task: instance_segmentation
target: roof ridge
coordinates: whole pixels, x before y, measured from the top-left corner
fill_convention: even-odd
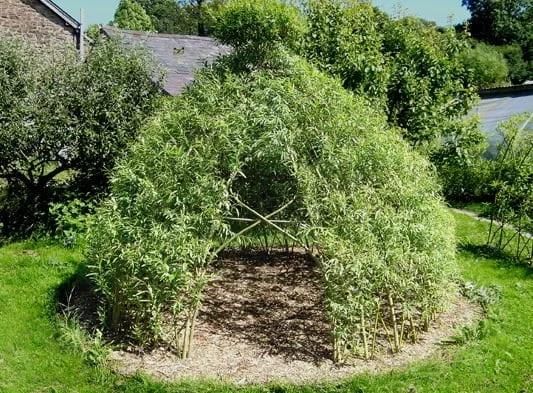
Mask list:
[[[199,36],[195,35],[177,34],[173,34],[153,32],[142,31],[130,30],[118,28],[114,26],[108,25],[104,25],[100,28],[113,30],[116,32],[138,36],[144,36],[164,38],[183,38],[202,41],[217,42],[217,40],[211,37]]]
[[[53,1],[51,0],[39,0],[40,2],[53,12],[59,17],[67,24],[77,30],[81,30],[81,23]]]

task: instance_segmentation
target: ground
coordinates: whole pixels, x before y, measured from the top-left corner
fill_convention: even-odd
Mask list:
[[[332,362],[333,352],[330,327],[325,312],[323,289],[315,262],[303,252],[288,253],[281,251],[226,252],[211,268],[212,279],[206,289],[204,302],[200,311],[191,356],[185,361],[164,348],[149,352],[117,350],[111,354],[113,370],[125,375],[132,375],[138,372],[169,381],[187,378],[215,378],[236,384],[277,382],[304,383],[337,381],[348,376],[365,372],[377,373],[391,370],[434,355],[439,350],[439,344],[453,335],[459,326],[473,326],[483,314],[479,305],[461,296],[456,297],[451,308],[437,318],[415,344],[407,342],[400,354],[391,354],[385,331],[381,330],[374,359],[368,361],[360,358],[350,359],[348,364],[336,365]]]
[[[54,315],[57,288],[73,276],[82,262],[82,257],[78,251],[65,249],[49,242],[30,242],[11,244],[0,249],[0,393],[42,392],[46,393],[83,392],[163,393],[192,392],[307,392],[334,393],[345,392],[495,392],[533,392],[533,342],[531,329],[533,310],[533,284],[531,268],[512,264],[502,256],[488,253],[484,246],[486,224],[463,215],[456,215],[460,242],[458,258],[464,279],[480,285],[497,285],[501,290],[501,300],[489,308],[488,319],[474,332],[464,336],[466,344],[447,346],[431,358],[397,370],[377,375],[363,374],[328,383],[296,385],[287,383],[279,384],[244,386],[205,381],[201,382],[186,381],[172,384],[154,381],[140,376],[128,378],[106,374],[86,363],[89,358],[73,350],[60,339]]]

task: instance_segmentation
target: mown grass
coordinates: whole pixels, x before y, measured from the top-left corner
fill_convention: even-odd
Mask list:
[[[489,209],[489,205],[487,203],[477,202],[469,202],[465,203],[454,203],[452,206],[456,208],[465,210],[476,214],[482,217],[487,217],[491,214],[488,213]]]
[[[456,215],[460,243],[459,262],[464,279],[482,285],[497,285],[501,290],[501,300],[490,308],[488,317],[477,338],[464,345],[445,347],[439,355],[428,361],[414,364],[407,368],[380,375],[362,375],[334,384],[295,386],[280,384],[242,387],[214,382],[184,382],[177,384],[158,383],[142,377],[126,378],[111,376],[102,377],[101,371],[84,363],[84,356],[62,342],[55,316],[55,303],[56,289],[73,275],[83,261],[80,253],[44,242],[19,243],[0,248],[0,393],[41,392],[45,393],[84,392],[150,393],[223,392],[257,393],[262,392],[338,393],[343,392],[494,392],[533,393],[533,290],[532,269],[516,265],[502,255],[492,254],[482,246],[485,240],[487,224],[463,215]]]

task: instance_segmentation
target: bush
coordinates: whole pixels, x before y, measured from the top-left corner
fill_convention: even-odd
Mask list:
[[[466,68],[472,73],[472,78],[476,86],[480,88],[486,88],[500,86],[508,84],[509,78],[509,68],[505,59],[501,52],[495,47],[482,43],[477,43],[474,47],[466,49],[461,56],[461,60]]]
[[[450,30],[441,32],[415,18],[406,18],[392,22],[386,25],[384,46],[385,50],[392,59],[392,74],[388,89],[388,107],[389,119],[403,129],[405,138],[414,145],[430,144],[441,139],[458,129],[454,123],[466,115],[477,98],[469,77],[460,60],[460,54],[467,43]]]
[[[491,163],[484,157],[488,144],[486,135],[480,130],[477,119],[475,118],[455,122],[455,130],[451,129],[439,148],[431,153],[431,161],[436,165],[443,188],[444,195],[448,201],[459,202],[481,201],[485,202],[491,200],[489,183],[492,175]]]
[[[389,60],[382,49],[383,43],[383,24],[388,22],[387,17],[368,3],[357,1],[347,2],[348,6],[337,1],[325,0],[312,0],[309,4],[307,15],[309,29],[305,38],[305,43],[303,53],[310,61],[321,69],[341,78],[346,88],[358,92],[367,94],[383,104],[387,93],[387,87],[390,76]]]
[[[304,56],[321,69],[341,78],[348,89],[358,93],[364,93],[386,109],[390,123],[401,128],[406,139],[412,144],[431,151],[428,146],[438,145],[441,138],[457,128],[454,122],[467,114],[475,99],[475,91],[471,84],[470,76],[460,60],[460,52],[468,45],[451,30],[441,31],[422,20],[415,18],[392,19],[367,3],[354,0],[347,1],[333,0],[312,0],[307,11],[309,26],[303,52]]]
[[[0,218],[6,234],[23,234],[49,222],[48,207],[51,202],[65,201],[67,194],[82,195],[103,192],[107,186],[108,172],[136,136],[141,123],[155,107],[159,87],[151,80],[154,70],[146,56],[132,48],[127,49],[112,41],[100,41],[91,50],[85,62],[80,62],[74,52],[53,52],[49,55],[36,56],[32,47],[17,41],[1,39],[0,47],[0,178],[7,182],[6,191],[0,202]]]
[[[368,357],[375,317],[380,316],[395,335],[394,351],[400,348],[400,330],[415,337],[437,311],[443,308],[453,293],[455,270],[453,224],[439,197],[439,189],[427,161],[413,152],[396,131],[387,126],[385,116],[370,105],[367,100],[347,92],[339,82],[317,71],[302,60],[292,57],[282,61],[291,65],[282,71],[256,70],[252,73],[235,74],[218,67],[200,74],[195,84],[181,97],[170,102],[147,127],[127,158],[120,163],[114,176],[112,197],[100,210],[91,231],[88,255],[92,277],[100,294],[107,328],[149,345],[165,339],[187,356],[203,289],[208,280],[207,268],[238,230],[224,219],[229,216],[247,216],[250,209],[266,214],[286,205],[278,217],[303,224],[292,229],[299,240],[305,238],[319,249],[318,258],[325,288],[326,306],[335,337],[336,361],[355,353]],[[170,336],[165,321],[172,320]]]
[[[54,222],[55,232],[56,238],[62,242],[65,247],[72,247],[80,243],[80,242],[85,235],[88,228],[88,224],[91,214],[94,213],[96,206],[95,202],[74,199],[66,203],[55,203],[50,206],[50,215]]]
[[[213,35],[223,43],[232,46],[237,53],[237,57],[244,67],[255,66],[265,66],[268,61],[273,59],[272,53],[281,47],[293,49],[299,45],[305,28],[304,22],[296,8],[282,3],[276,0],[266,0],[258,2],[253,0],[231,0],[215,11],[215,17]]]
[[[506,61],[509,69],[509,77],[510,81],[514,84],[521,84],[528,80],[528,78],[533,77],[533,73],[528,69],[528,63],[524,60],[522,50],[519,45],[506,45],[502,46],[496,47],[498,51],[502,54]]]

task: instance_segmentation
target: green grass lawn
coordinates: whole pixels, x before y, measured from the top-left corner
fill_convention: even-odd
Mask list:
[[[489,210],[489,206],[487,203],[477,202],[468,202],[466,203],[454,203],[453,202],[452,207],[464,210],[469,211],[478,215],[478,216],[490,218]]]
[[[186,382],[170,385],[155,382],[139,377],[128,379],[111,375],[103,377],[100,371],[84,363],[83,356],[62,343],[58,336],[58,327],[54,317],[56,289],[73,275],[82,262],[81,253],[43,242],[17,243],[0,248],[0,393],[121,392],[125,393],[224,392],[311,392],[323,393],[358,392],[454,392],[514,392],[533,393],[533,276],[530,268],[513,265],[503,258],[491,255],[482,246],[486,236],[486,224],[462,215],[456,215],[458,236],[460,243],[458,258],[463,277],[480,285],[496,285],[501,288],[501,300],[489,308],[489,317],[484,324],[481,337],[473,340],[462,346],[449,346],[431,360],[412,365],[408,368],[376,376],[362,375],[333,384],[306,386],[274,385],[241,387],[211,382]]]

